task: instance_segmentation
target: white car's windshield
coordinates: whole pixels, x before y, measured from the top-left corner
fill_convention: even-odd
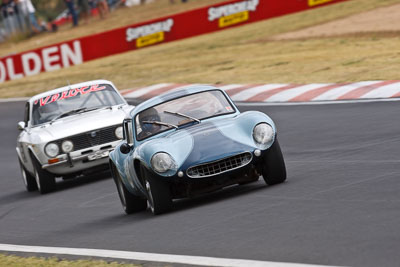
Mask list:
[[[142,140],[153,135],[172,128],[176,128],[189,123],[198,123],[203,119],[235,112],[234,109],[223,93],[217,90],[213,90],[189,95],[160,104],[145,110],[137,114],[135,120],[137,140]]]
[[[107,84],[100,84],[98,85],[85,86],[79,88],[69,89],[59,93],[49,95],[34,101],[32,109],[32,125],[34,126],[55,120],[59,118],[68,116],[101,108],[126,103],[111,85]]]

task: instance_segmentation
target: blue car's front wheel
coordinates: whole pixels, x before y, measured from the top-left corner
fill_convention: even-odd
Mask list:
[[[144,176],[144,186],[147,193],[147,203],[153,214],[156,215],[164,213],[170,211],[172,208],[172,200],[169,185],[165,182],[159,179],[163,178],[153,176],[149,171],[142,167],[142,172]]]
[[[280,147],[278,140],[276,139],[274,143],[270,148],[266,154],[264,158],[264,164],[262,170],[262,174],[265,181],[268,185],[272,185],[284,182],[286,179],[286,169],[284,159]]]
[[[113,173],[113,177],[116,184],[120,200],[124,210],[127,214],[143,211],[147,209],[147,204],[146,199],[141,198],[129,192],[125,187],[117,170],[116,170],[114,166],[112,171]]]

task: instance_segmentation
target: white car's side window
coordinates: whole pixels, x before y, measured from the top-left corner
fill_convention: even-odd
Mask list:
[[[25,110],[24,117],[25,126],[27,125],[30,119],[30,104],[28,101],[25,106]]]

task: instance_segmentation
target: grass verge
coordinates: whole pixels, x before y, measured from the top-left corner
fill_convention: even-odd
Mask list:
[[[31,257],[22,257],[11,255],[4,255],[0,254],[0,267],[7,267],[11,266],[16,267],[23,267],[27,266],[32,267],[44,267],[42,266],[51,267],[140,267],[141,265],[126,264],[115,262],[111,262],[96,260],[67,260],[55,258]]]

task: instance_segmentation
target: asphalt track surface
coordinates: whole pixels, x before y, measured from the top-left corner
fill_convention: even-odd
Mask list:
[[[257,183],[234,187],[198,198],[174,203],[174,212],[159,216],[152,216],[149,211],[128,216],[123,213],[114,184],[109,175],[84,178],[61,183],[56,192],[45,195],[25,192],[21,179],[15,150],[17,131],[16,124],[23,116],[23,102],[0,103],[0,243],[23,245],[89,248],[186,255],[344,266],[398,266],[400,259],[400,166],[400,102],[361,103],[325,105],[240,107],[242,111],[256,109],[267,113],[274,119],[278,127],[280,143],[285,157],[289,178],[283,185],[266,186],[261,178]]]

